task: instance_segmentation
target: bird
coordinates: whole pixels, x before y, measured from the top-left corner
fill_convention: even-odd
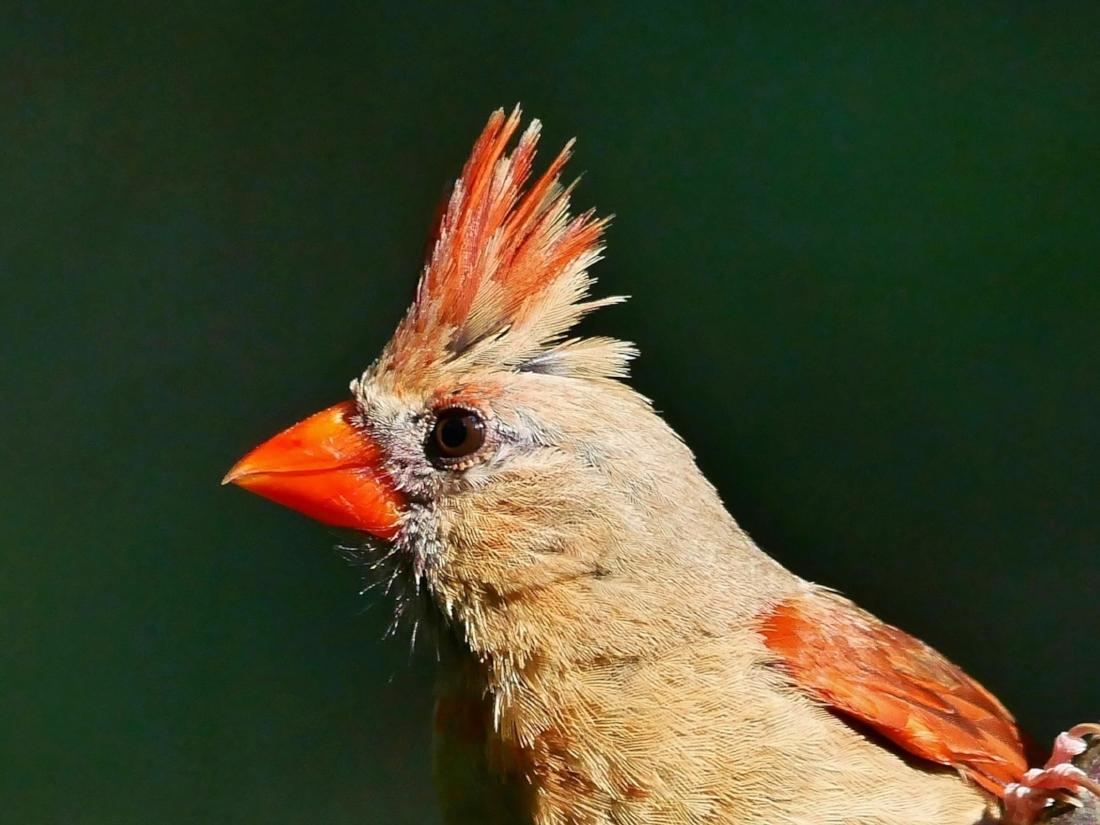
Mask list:
[[[1011,714],[990,692],[929,646],[876,618],[833,590],[805,581],[765,553],[732,517],[683,440],[626,380],[635,346],[613,338],[577,335],[576,322],[622,297],[593,298],[590,268],[603,256],[606,218],[570,209],[575,184],[561,181],[572,140],[538,176],[533,173],[540,121],[524,123],[519,109],[493,112],[440,213],[412,304],[379,356],[350,386],[350,397],[274,436],[241,459],[223,479],[334,527],[357,531],[366,554],[396,582],[397,611],[433,626],[440,652],[433,725],[435,780],[442,818],[449,825],[962,825],[1033,822],[1058,798],[1100,789],[1070,763],[1099,727],[1082,726],[1065,733],[1050,764],[1029,770],[1026,739]]]

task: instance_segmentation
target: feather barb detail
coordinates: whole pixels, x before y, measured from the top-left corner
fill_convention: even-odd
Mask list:
[[[489,366],[520,371],[530,364],[534,370],[619,377],[634,350],[628,345],[608,339],[590,339],[596,343],[583,347],[564,339],[569,329],[588,311],[623,299],[588,300],[592,279],[587,269],[602,256],[602,235],[607,223],[589,211],[573,216],[569,210],[573,184],[561,184],[561,173],[571,153],[572,142],[566,145],[543,173],[530,183],[541,126],[535,119],[523,130],[510,154],[507,150],[521,123],[519,107],[509,115],[495,111],[476,143],[444,209],[418,286],[415,300],[375,367],[376,373],[392,371],[429,380],[441,368]]]

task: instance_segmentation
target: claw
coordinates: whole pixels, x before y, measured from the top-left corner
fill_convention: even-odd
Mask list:
[[[1100,723],[1082,723],[1075,726],[1065,733],[1066,736],[1083,740],[1086,735],[1095,735],[1100,736]]]
[[[1089,748],[1086,736],[1100,736],[1100,724],[1084,723],[1073,727],[1056,738],[1050,758],[1044,767],[1028,770],[1019,783],[1012,783],[1005,788],[1003,825],[1031,825],[1038,821],[1040,813],[1056,802],[1067,802],[1079,807],[1083,804],[1079,796],[1083,792],[1088,792],[1100,799],[1100,784],[1071,761]]]

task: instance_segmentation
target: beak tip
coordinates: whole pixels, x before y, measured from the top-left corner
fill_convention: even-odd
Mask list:
[[[233,465],[220,481],[220,486],[236,483],[239,478],[246,474],[246,470],[241,467],[242,462],[238,462],[237,464]]]

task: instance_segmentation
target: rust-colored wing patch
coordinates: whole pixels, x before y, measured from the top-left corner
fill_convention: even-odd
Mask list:
[[[765,618],[761,630],[767,645],[796,686],[825,704],[864,723],[914,755],[962,771],[987,791],[1003,797],[1005,784],[1019,780],[1027,768],[1022,737],[1011,714],[987,690],[930,647],[824,590],[810,597],[784,602]]]

